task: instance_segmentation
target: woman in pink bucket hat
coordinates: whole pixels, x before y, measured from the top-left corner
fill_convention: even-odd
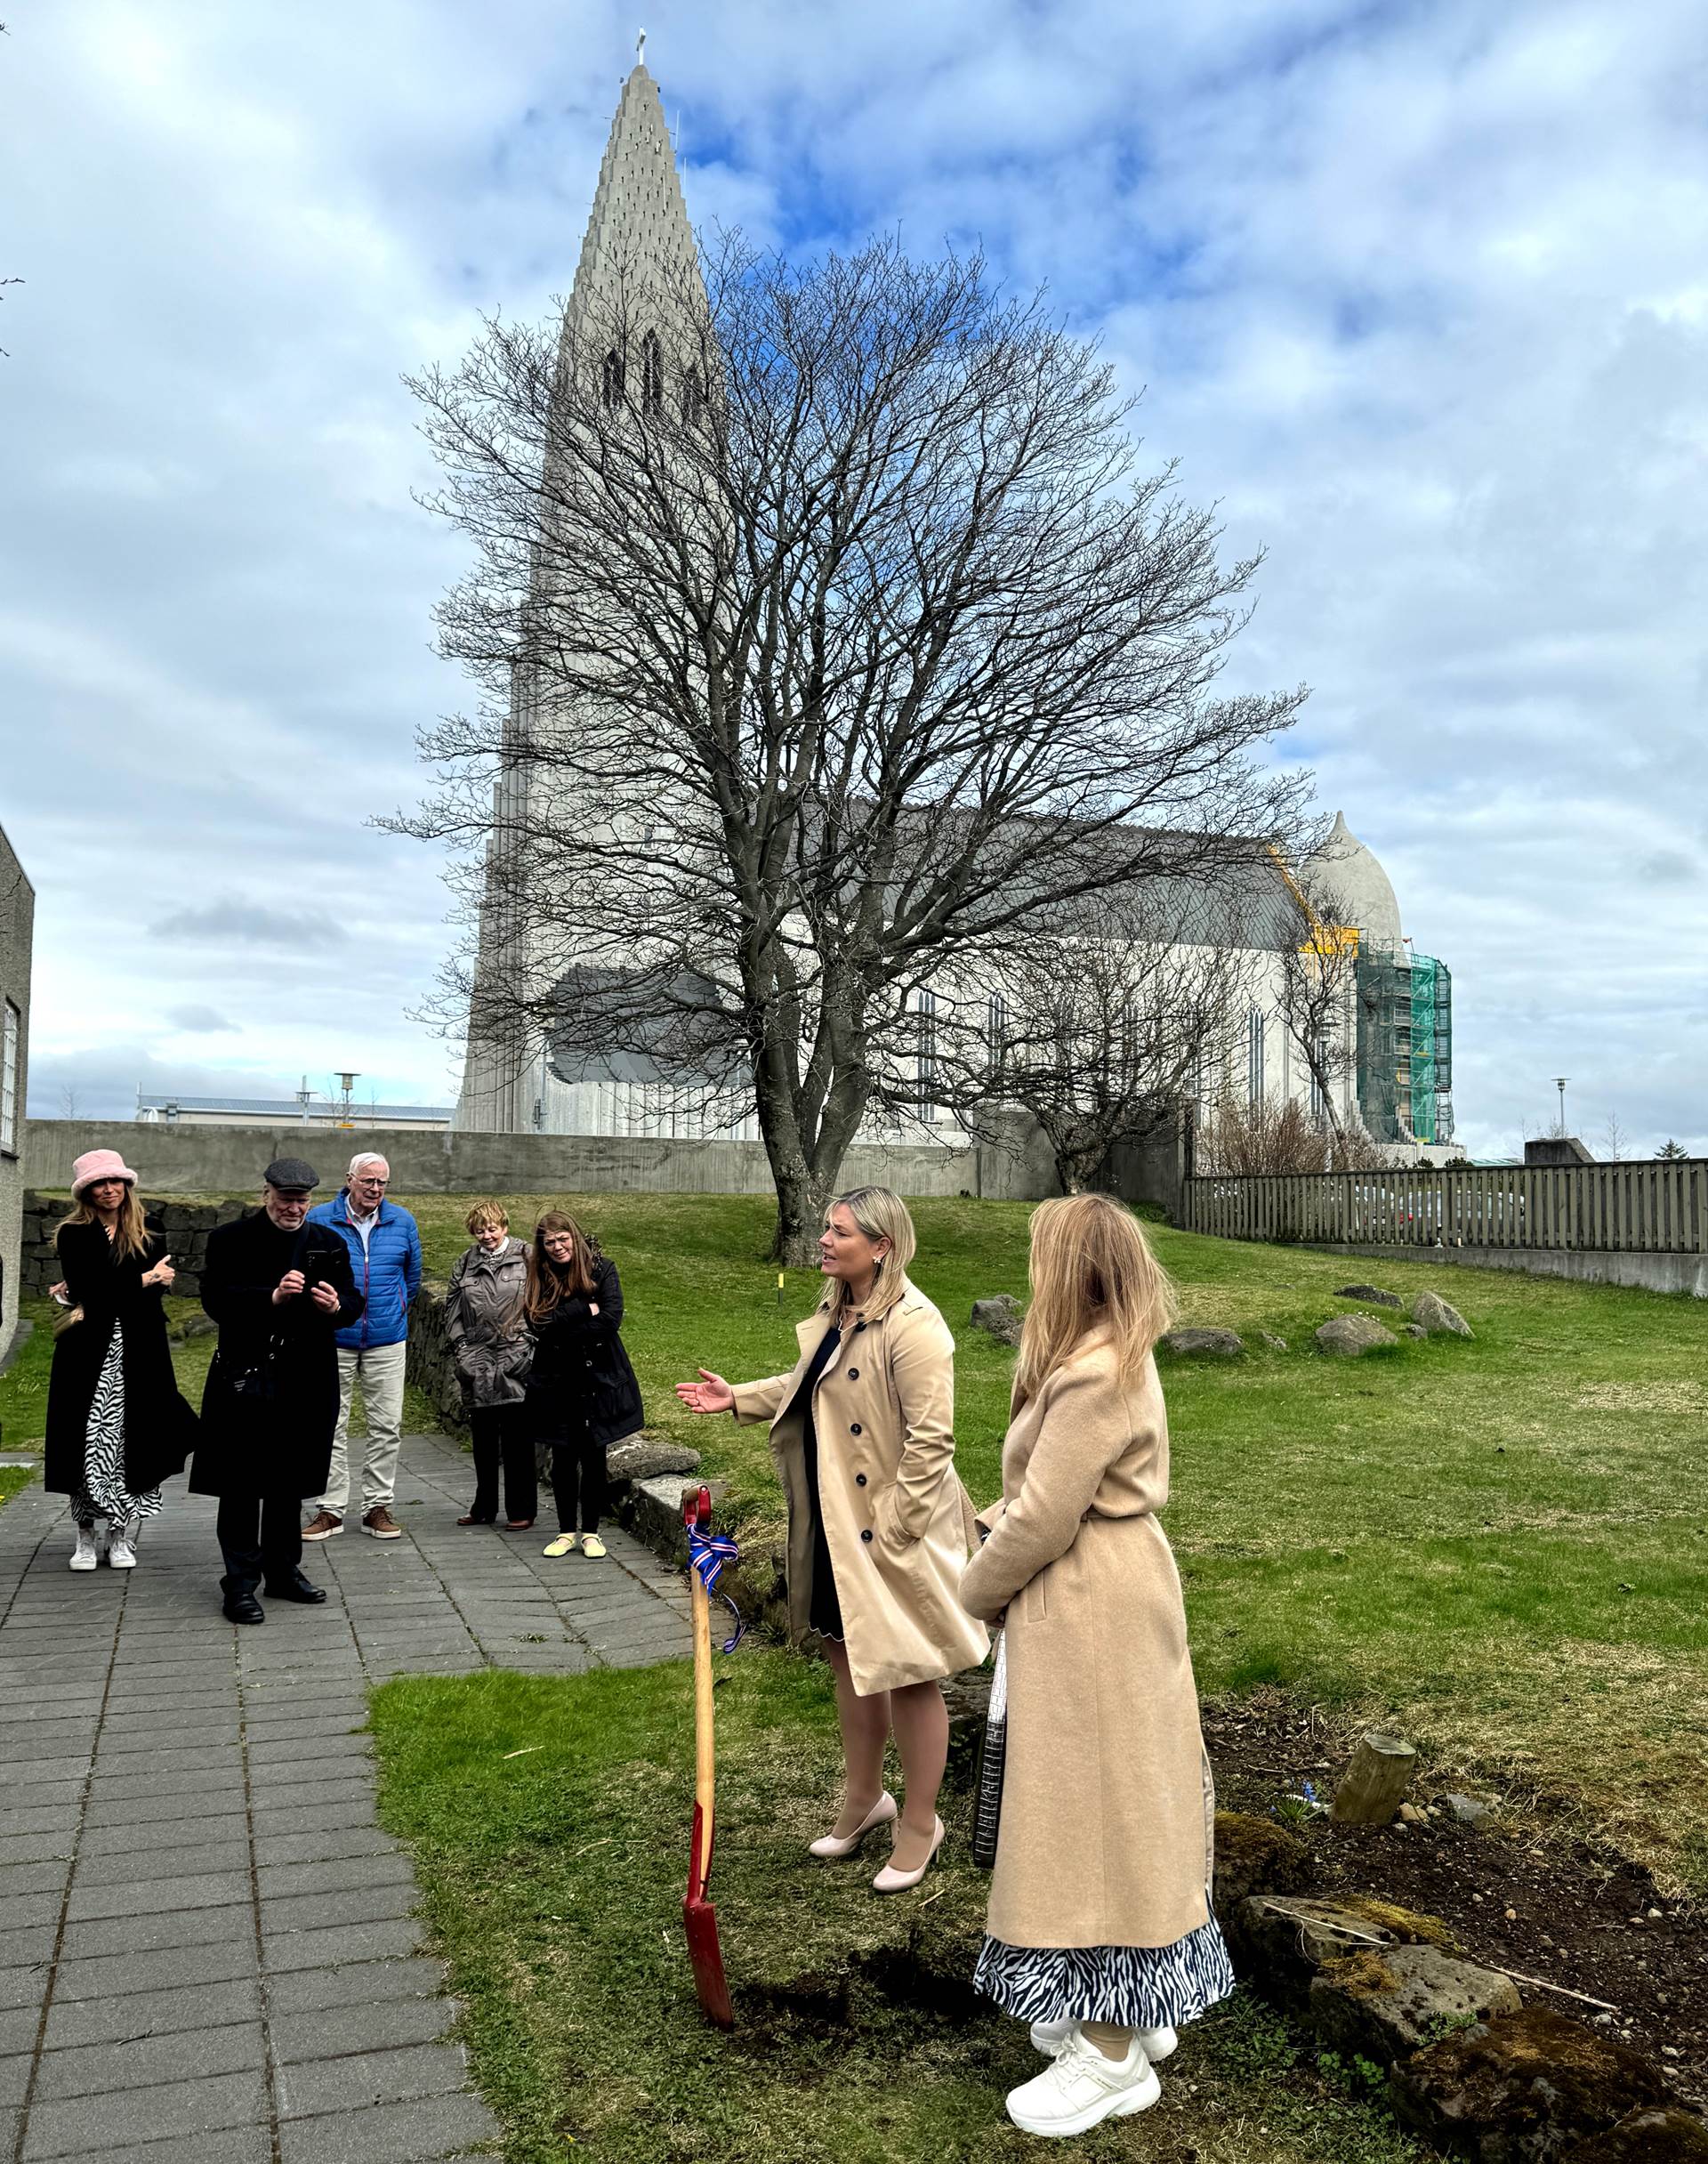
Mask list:
[[[77,1536],[69,1567],[93,1571],[101,1560],[94,1531],[98,1517],[108,1521],[107,1559],[114,1568],[133,1568],[140,1523],[161,1510],[160,1481],[181,1470],[195,1432],[195,1415],[176,1387],[162,1302],[174,1278],[163,1236],[148,1223],[135,1192],[136,1177],[116,1150],[93,1150],[77,1159],[72,1169],[73,1209],[57,1230],[56,1248],[72,1308],[55,1341],[50,1382],[44,1467],[44,1487],[69,1496]]]

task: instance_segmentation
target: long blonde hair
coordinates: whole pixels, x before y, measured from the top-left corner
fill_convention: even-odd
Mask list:
[[[114,1257],[126,1259],[145,1254],[150,1236],[141,1205],[133,1183],[126,1183],[124,1199],[119,1207],[113,1236]],[[55,1233],[56,1248],[59,1231],[68,1225],[100,1223],[100,1215],[85,1193],[77,1196],[73,1209],[62,1219]]]
[[[1139,1220],[1124,1205],[1103,1194],[1085,1193],[1046,1200],[1034,1211],[1030,1226],[1029,1276],[1033,1296],[1023,1328],[1014,1387],[1015,1403],[1032,1396],[1086,1336],[1098,1331],[1114,1344],[1123,1379],[1133,1378],[1175,1314],[1174,1288],[1151,1250]]]
[[[828,1223],[831,1211],[839,1207],[847,1207],[859,1231],[870,1240],[888,1239],[890,1251],[877,1263],[872,1290],[861,1312],[868,1320],[882,1315],[900,1298],[906,1284],[906,1271],[916,1250],[916,1237],[911,1216],[900,1196],[881,1186],[864,1186],[835,1197],[825,1210],[825,1223]],[[833,1280],[821,1299],[818,1312],[837,1315],[852,1304],[852,1291],[846,1280]]]

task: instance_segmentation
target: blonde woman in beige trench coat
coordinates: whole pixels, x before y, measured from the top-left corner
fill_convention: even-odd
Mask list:
[[[1167,1420],[1151,1347],[1170,1318],[1170,1290],[1134,1216],[1109,1197],[1084,1194],[1042,1204],[1032,1217],[1032,1304],[1025,1324],[1003,1462],[1003,1492],[984,1546],[964,1571],[960,1595],[971,1616],[1005,1623],[1006,1758],[995,1864],[976,1985],[1031,2026],[1032,2040],[1053,2064],[1007,2098],[1013,2122],[1037,2135],[1072,2135],[1156,2103],[1161,2088],[1153,2065],[1175,2048],[1175,2031],[1233,1990],[1231,1966],[1210,1906],[1213,1802],[1202,1741],[1180,1586],[1171,1549],[1154,1514],[1168,1500]]]
[[[866,1187],[842,1197],[828,1208],[819,1248],[827,1295],[817,1312],[798,1326],[799,1354],[790,1371],[735,1386],[706,1369],[677,1393],[696,1412],[730,1411],[742,1422],[765,1421],[788,1508],[788,1607],[791,1640],[818,1633],[833,1667],[847,1773],[843,1805],[831,1830],[810,1848],[824,1860],[852,1856],[876,1827],[895,1824],[891,1858],[873,1881],[874,1892],[893,1893],[918,1884],[944,1838],[936,1809],[949,1732],[939,1680],[985,1659],[989,1636],[960,1603],[957,1587],[974,1530],[971,1505],[953,1466],[953,1340],[937,1309],[905,1276],[915,1240],[906,1206],[889,1190]],[[906,1780],[903,1809],[882,1785],[886,1743],[894,1732]]]

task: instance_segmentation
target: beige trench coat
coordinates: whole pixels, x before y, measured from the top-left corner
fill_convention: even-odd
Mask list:
[[[1171,1548],[1154,1514],[1168,1499],[1167,1417],[1153,1361],[1124,1387],[1108,1342],[1088,1338],[1016,1412],[1003,1445],[1003,1498],[986,1545],[963,1573],[961,1596],[971,1613],[992,1623],[1005,1612],[1008,1702],[1004,1786],[987,1927],[993,1938],[1020,1947],[1169,1946],[1207,1921],[1213,1812],[1180,1587]]]
[[[988,1633],[963,1609],[956,1590],[975,1530],[970,1501],[953,1467],[953,1338],[934,1304],[906,1282],[895,1303],[869,1320],[858,1314],[818,1380],[813,1396],[820,1503],[854,1688],[861,1696],[937,1679],[980,1662],[988,1651]],[[788,1506],[788,1610],[791,1638],[798,1643],[810,1629],[812,1560],[811,1509],[804,1470],[802,1411],[793,1403],[829,1321],[820,1312],[798,1324],[799,1356],[791,1372],[735,1386],[735,1417],[744,1423],[770,1422],[770,1444]]]

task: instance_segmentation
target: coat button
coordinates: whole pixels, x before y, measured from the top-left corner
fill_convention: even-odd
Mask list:
[[[869,1529],[864,1529],[861,1533],[861,1538],[864,1543],[871,1543],[874,1538],[873,1531]]]
[[[850,1424],[850,1433],[858,1436],[862,1432],[862,1425],[857,1422]]]
[[[865,1487],[867,1483],[867,1476],[863,1474],[858,1474],[855,1477],[857,1486]]]
[[[851,1368],[848,1372],[847,1379],[850,1381],[858,1380],[859,1371],[858,1368]]]

